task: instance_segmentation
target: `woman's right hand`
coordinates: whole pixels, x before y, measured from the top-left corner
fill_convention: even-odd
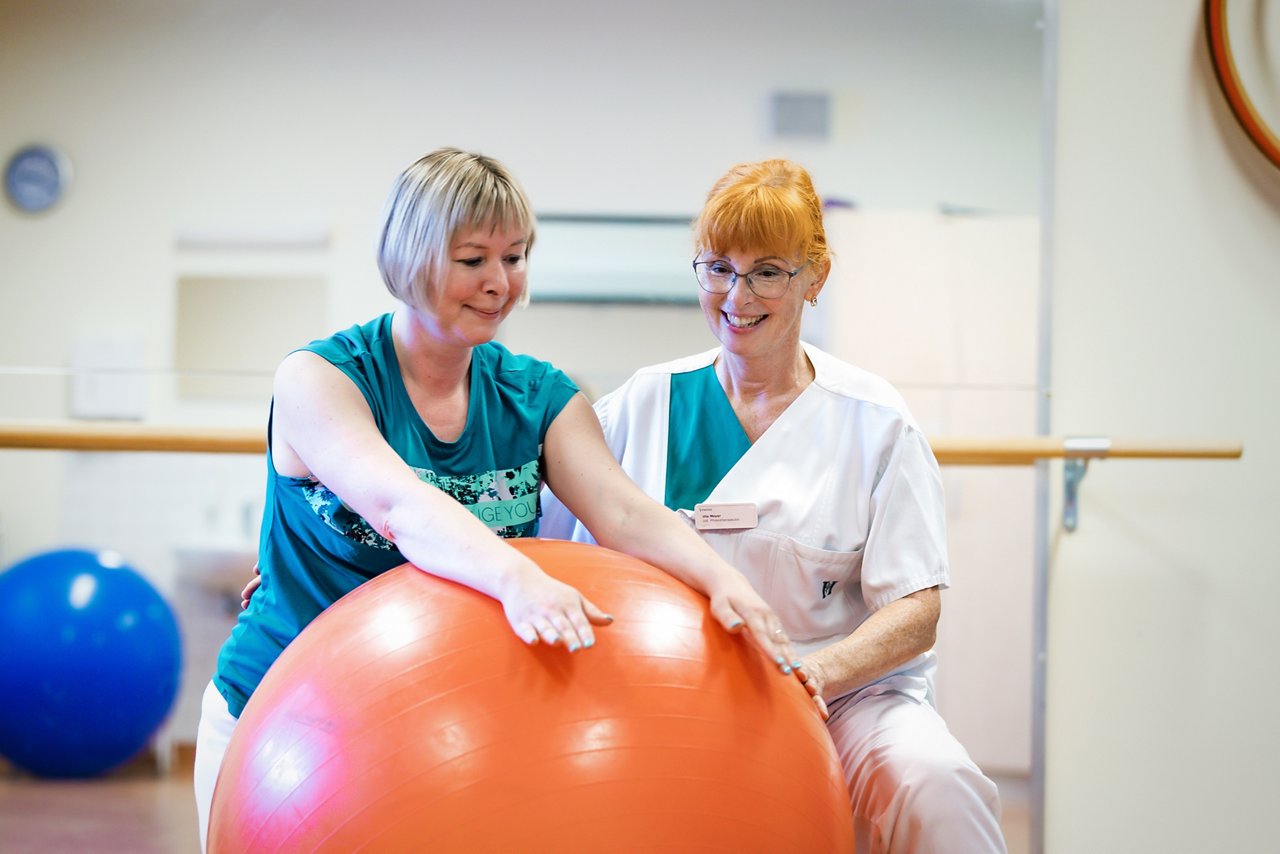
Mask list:
[[[745,629],[749,637],[774,663],[784,675],[790,675],[799,664],[779,619],[773,610],[741,573],[724,563],[723,570],[710,584],[706,594],[710,601],[710,612],[729,632],[736,633]]]
[[[576,588],[555,579],[531,563],[512,576],[499,597],[509,624],[521,640],[530,645],[541,642],[552,646],[561,644],[570,652],[591,647],[595,642],[593,626],[608,626],[614,619],[580,593]]]

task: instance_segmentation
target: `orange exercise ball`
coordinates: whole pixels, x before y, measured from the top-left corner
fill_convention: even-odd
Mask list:
[[[526,646],[511,632],[498,601],[405,564],[357,588],[317,618],[283,653],[246,706],[226,754],[213,799],[209,838],[210,852],[332,851],[533,852],[679,851],[852,852],[851,806],[836,752],[825,727],[798,680],[784,676],[743,636],[729,635],[711,618],[705,598],[645,562],[600,547],[550,540],[515,540],[511,543],[553,576],[570,583],[617,619],[599,630],[595,647],[570,655],[560,647]]]

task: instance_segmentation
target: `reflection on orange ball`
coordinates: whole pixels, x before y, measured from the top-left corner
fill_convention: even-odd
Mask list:
[[[209,840],[211,852],[330,850],[477,851],[852,851],[850,806],[839,762],[824,725],[797,680],[782,676],[744,637],[729,635],[710,616],[705,599],[649,564],[600,547],[548,540],[517,540],[512,543],[550,574],[576,587],[616,618],[591,649],[569,655],[562,648],[526,647],[510,631],[499,602],[406,565],[366,583],[322,614],[287,648],[250,699],[226,754],[213,801]]]

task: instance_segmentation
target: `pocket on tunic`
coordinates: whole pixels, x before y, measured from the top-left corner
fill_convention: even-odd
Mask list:
[[[829,550],[808,545],[773,531],[758,528],[734,533],[704,532],[704,539],[723,557],[742,572],[776,612],[791,639],[799,643],[847,635],[868,615],[860,590],[863,547],[848,551]]]
[[[772,575],[775,611],[791,614],[793,618],[782,617],[793,640],[802,642],[847,635],[868,615],[861,593],[860,582],[863,551],[862,547],[848,551],[827,550],[808,545],[788,537],[780,537],[773,558]]]

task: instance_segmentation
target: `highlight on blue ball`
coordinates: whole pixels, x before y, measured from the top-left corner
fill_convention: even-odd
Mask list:
[[[115,552],[68,549],[44,552],[21,561],[0,574],[0,753],[15,766],[44,777],[92,777],[110,770],[133,758],[144,748],[169,713],[177,693],[181,669],[181,648],[178,626],[172,610],[154,587]]]

